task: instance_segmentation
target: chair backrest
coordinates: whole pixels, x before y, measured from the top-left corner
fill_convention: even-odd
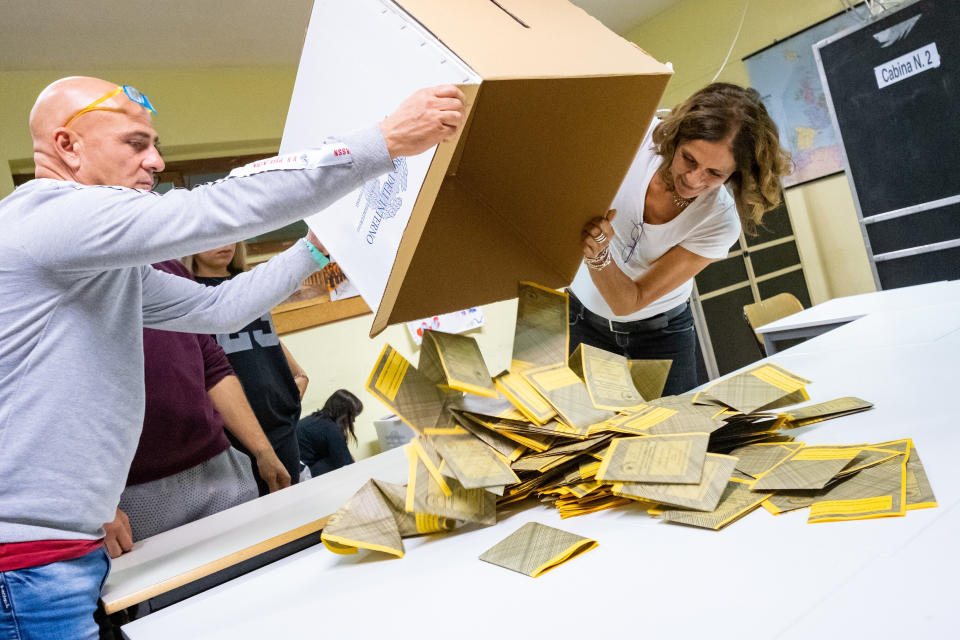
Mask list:
[[[745,318],[753,331],[758,341],[762,344],[762,337],[755,332],[757,328],[784,317],[803,310],[802,303],[791,293],[781,293],[756,303],[745,305],[743,309]]]

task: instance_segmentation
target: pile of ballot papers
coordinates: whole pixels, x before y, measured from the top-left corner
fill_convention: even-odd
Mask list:
[[[774,364],[763,363],[690,395],[661,397],[670,361],[635,361],[582,344],[568,357],[568,301],[565,293],[523,282],[519,289],[518,315],[510,370],[492,376],[473,337],[426,331],[417,367],[387,344],[369,377],[367,388],[418,434],[406,447],[410,467],[406,486],[371,481],[329,520],[322,536],[329,549],[350,554],[363,547],[403,556],[402,537],[448,530],[463,523],[495,524],[498,510],[530,498],[552,504],[564,518],[639,503],[650,514],[667,522],[718,530],[761,506],[773,514],[809,507],[809,523],[904,515],[907,510],[937,505],[912,440],[810,447],[785,431],[872,408],[872,404],[852,396],[788,409],[810,400],[805,388],[811,382]]]

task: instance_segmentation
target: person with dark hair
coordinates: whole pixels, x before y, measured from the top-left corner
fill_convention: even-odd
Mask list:
[[[224,352],[259,423],[294,484],[298,481],[300,473],[300,456],[296,432],[296,425],[301,413],[301,400],[309,382],[307,375],[277,335],[270,312],[266,312],[236,332],[215,334],[215,339]],[[218,286],[247,270],[245,245],[242,241],[189,256],[184,262],[196,281],[207,286]],[[259,495],[266,495],[269,491],[268,484],[255,473]],[[250,451],[236,438],[228,434],[232,445],[253,458]]]
[[[297,426],[297,433],[300,449],[301,460],[309,467],[312,478],[354,462],[353,458],[347,446],[348,434],[356,444],[354,425],[356,417],[363,409],[362,402],[352,393],[344,389],[339,389],[328,398],[323,408],[300,420]]]
[[[580,233],[584,260],[570,288],[570,349],[584,343],[636,359],[669,359],[673,361],[663,395],[679,394],[696,386],[695,349],[696,337],[689,302],[694,276],[712,262],[726,257],[742,230],[752,234],[764,213],[780,204],[780,177],[790,171],[790,156],[779,144],[778,131],[755,90],[727,83],[715,83],[703,88],[671,111],[662,121],[654,120],[608,212],[588,222]]]

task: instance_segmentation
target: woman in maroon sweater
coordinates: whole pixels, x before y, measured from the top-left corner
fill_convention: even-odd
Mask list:
[[[295,428],[301,412],[301,400],[309,382],[306,374],[280,340],[274,327],[270,313],[266,313],[235,333],[215,335],[215,339],[225,353],[242,386],[247,399],[274,450],[295,483],[300,475],[300,455]],[[208,286],[217,286],[247,269],[245,246],[241,242],[190,256],[185,262],[197,281]],[[263,482],[257,482],[262,496],[268,489]],[[234,446],[245,452],[243,445],[234,441]]]
[[[289,485],[289,476],[256,421],[224,352],[209,335],[144,329],[145,403],[144,426],[118,508],[129,518],[133,542],[220,511],[257,497],[255,477],[248,457],[233,447],[226,434],[227,430],[252,451],[258,472],[273,490]],[[154,264],[154,268],[184,277],[191,276],[178,260]]]

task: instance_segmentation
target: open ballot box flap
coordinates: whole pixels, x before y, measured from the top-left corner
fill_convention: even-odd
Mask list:
[[[395,160],[395,171],[364,185],[307,221],[375,312],[371,337],[392,324],[516,297],[517,281],[534,281],[553,288],[571,283],[581,259],[580,231],[586,220],[605,213],[628,169],[653,116],[670,74],[669,69],[566,0],[315,0],[281,145],[283,154],[321,145],[324,135],[352,131],[380,121],[417,89],[447,83],[460,85],[467,97],[467,122],[458,136],[420,155]]]

